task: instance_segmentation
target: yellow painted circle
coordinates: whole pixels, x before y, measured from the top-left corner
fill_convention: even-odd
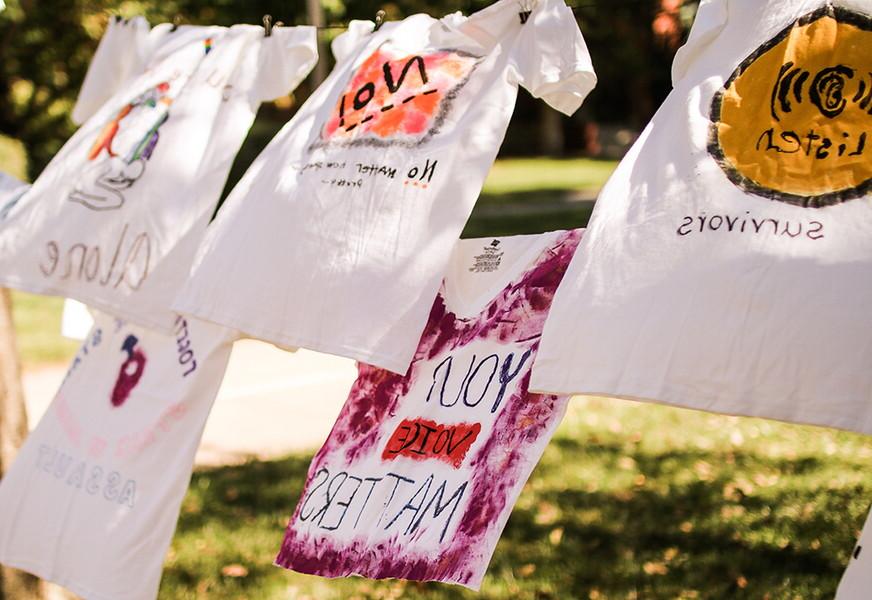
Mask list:
[[[827,6],[801,18],[757,50],[742,63],[715,96],[712,104],[709,149],[732,182],[748,192],[771,199],[814,208],[830,205],[861,197],[872,191],[872,17],[842,8]]]

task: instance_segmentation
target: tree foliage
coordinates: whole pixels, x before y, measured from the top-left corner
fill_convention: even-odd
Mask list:
[[[259,24],[266,12],[289,25],[307,23],[305,2],[217,0],[120,1],[80,0],[8,0],[6,9],[0,15],[0,134],[20,140],[27,148],[30,178],[39,173],[75,129],[69,117],[89,61],[111,15],[129,18],[140,14],[153,23],[179,20],[184,23],[230,25],[237,23]],[[657,36],[651,23],[676,0],[570,0],[592,53],[600,84],[577,118],[586,121],[620,122],[638,129],[646,122],[669,89],[669,67],[675,47]],[[352,19],[373,19],[377,10],[384,9],[391,20],[419,12],[437,15],[458,11],[470,13],[492,3],[487,0],[396,0],[386,3],[376,0],[322,0],[327,24],[340,24]],[[522,100],[517,118],[534,123],[540,116],[536,107]],[[328,39],[340,33],[342,29],[328,29],[321,34]],[[274,115],[280,121],[288,116]],[[306,95],[306,87],[297,95]]]

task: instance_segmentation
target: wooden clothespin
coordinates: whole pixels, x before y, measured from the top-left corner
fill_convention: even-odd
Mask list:
[[[273,26],[272,17],[270,14],[265,14],[262,19],[264,28],[264,37],[270,37],[272,33]]]
[[[379,30],[384,23],[386,16],[385,10],[378,10],[375,17],[375,25],[373,33]]]
[[[181,15],[177,14],[173,19],[173,24],[171,29],[170,32],[175,32],[178,28],[181,23],[182,23],[182,19]]]

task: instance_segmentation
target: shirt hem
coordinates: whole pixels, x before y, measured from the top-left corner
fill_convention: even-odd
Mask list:
[[[33,575],[41,579],[60,586],[79,596],[88,600],[119,600],[119,598],[126,598],[134,600],[131,596],[121,597],[117,595],[107,595],[95,591],[91,588],[72,579],[54,576],[51,568],[43,564],[37,564],[25,559],[3,558],[0,561],[5,566],[24,571]]]
[[[173,309],[183,314],[236,330],[239,335],[269,342],[285,349],[302,348],[347,358],[383,369],[401,375],[405,375],[412,361],[411,357],[405,362],[392,357],[372,353],[355,346],[340,344],[331,344],[313,341],[302,337],[275,335],[260,328],[244,323],[239,319],[215,312],[198,311],[181,304],[176,304]]]
[[[33,294],[73,299],[99,311],[128,321],[136,325],[154,330],[161,333],[169,333],[173,332],[172,319],[176,314],[173,310],[168,309],[163,319],[151,318],[144,317],[140,314],[125,310],[112,303],[108,303],[91,296],[66,292],[52,285],[37,285],[24,282],[20,278],[12,276],[0,276],[0,286],[15,290]]]
[[[573,384],[564,378],[550,376],[546,374],[535,376],[535,368],[528,388],[531,393],[584,395],[620,399],[724,415],[767,419],[785,423],[832,428],[865,435],[872,435],[872,428],[865,424],[870,417],[866,416],[860,418],[856,415],[840,415],[825,407],[820,410],[799,409],[795,410],[759,403],[738,402],[733,399],[721,396],[709,397],[702,402],[690,402],[687,398],[691,397],[700,398],[700,394],[682,389],[674,386],[656,391],[641,385],[637,387],[632,385],[612,386],[597,384],[586,385],[582,383]]]

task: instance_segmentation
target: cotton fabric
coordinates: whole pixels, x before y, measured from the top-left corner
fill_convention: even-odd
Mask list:
[[[872,303],[872,208],[869,197],[868,110],[872,2],[715,0],[703,2],[686,46],[678,53],[673,69],[675,87],[610,179],[598,199],[585,239],[556,297],[530,385],[540,392],[602,394],[732,414],[757,416],[872,433],[872,324],[868,308]]]
[[[220,323],[287,348],[302,347],[357,359],[403,375],[407,370],[453,247],[468,217],[506,131],[520,85],[567,115],[576,110],[595,83],[590,57],[572,12],[561,0],[540,0],[525,25],[520,24],[517,1],[502,0],[468,17],[456,13],[438,20],[422,13],[384,25],[374,33],[372,23],[356,21],[333,44],[337,67],[263,152],[229,196],[199,249],[190,280],[174,305],[179,311]]]
[[[331,577],[355,574],[373,578],[401,578],[450,582],[477,589],[515,500],[565,412],[568,397],[528,394],[529,374],[550,302],[581,235],[580,230],[527,236],[463,240],[457,248],[408,373],[405,377],[364,364],[328,440],[311,462],[307,484],[288,527],[276,564],[301,572]]]
[[[169,305],[186,276],[197,245],[216,205],[234,157],[248,132],[260,103],[293,90],[318,59],[314,27],[275,28],[271,37],[265,37],[263,28],[254,26],[212,27],[159,25],[150,29],[142,18],[129,21],[112,19],[89,68],[72,117],[83,125],[67,142],[4,221],[0,223],[0,285],[38,293],[72,297],[98,309],[149,327],[164,327],[173,320]]]
[[[872,587],[872,513],[870,513],[858,541],[853,550],[850,561],[837,589],[835,600],[863,600],[868,597],[869,591]]]
[[[190,476],[198,443],[229,358],[232,337],[220,326],[178,318],[172,335],[156,333],[99,313],[93,328],[77,354],[58,393],[0,483],[0,562],[62,585],[87,600],[142,600],[156,598],[163,564]]]
[[[29,185],[5,173],[0,172],[0,227],[1,227],[11,211],[17,204],[23,194],[29,189]]]

